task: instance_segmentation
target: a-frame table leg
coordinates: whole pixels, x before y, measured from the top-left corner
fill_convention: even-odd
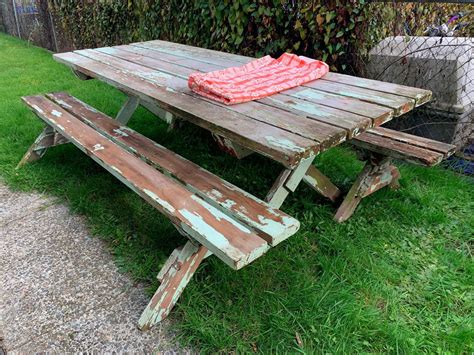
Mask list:
[[[391,158],[377,155],[372,155],[355,181],[338,210],[334,218],[338,222],[344,222],[352,215],[360,202],[363,198],[388,185],[389,187],[396,188],[398,187],[398,181],[400,174],[397,168],[391,164]]]
[[[46,126],[22,158],[18,164],[16,168],[17,169],[24,165],[24,164],[38,160],[45,154],[47,149],[51,147],[66,143],[69,141],[58,133],[54,131],[53,127]]]
[[[121,124],[126,125],[130,119],[140,103],[140,99],[138,97],[134,96],[128,96],[125,102],[119,111],[116,117],[116,120],[121,123]]]
[[[184,289],[199,266],[203,259],[209,256],[208,249],[201,245],[197,245],[189,240],[183,247],[175,249],[168,260],[163,267],[157,277],[161,280],[161,284],[156,292],[143,312],[138,322],[138,327],[142,330],[146,330],[166,318],[176,303]]]
[[[322,195],[333,201],[334,203],[341,194],[341,192],[337,186],[336,186],[323,174],[312,164],[308,169],[303,179],[305,183],[317,192]]]
[[[302,160],[295,169],[284,169],[280,174],[274,183],[272,187],[266,196],[265,201],[270,204],[271,207],[276,208],[280,208],[286,198],[290,192],[294,192],[299,184],[305,176],[306,172],[311,165],[315,157],[314,156]]]

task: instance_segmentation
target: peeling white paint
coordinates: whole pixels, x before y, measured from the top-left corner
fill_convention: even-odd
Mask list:
[[[61,117],[62,115],[62,113],[56,110],[52,110],[51,113],[53,115],[57,117]]]
[[[33,108],[40,113],[44,113],[44,112],[40,107],[35,104],[31,106],[33,107]]]
[[[63,100],[56,100],[57,103],[64,107],[68,108],[72,108],[72,106],[67,103]]]
[[[123,175],[122,171],[116,167],[115,166],[111,166],[112,169],[121,175]]]
[[[159,206],[161,206],[169,212],[172,213],[176,212],[175,211],[175,209],[169,202],[162,199],[153,192],[147,189],[143,189],[144,193],[148,195],[150,197],[155,201],[161,205]]]
[[[237,204],[236,202],[230,199],[226,199],[223,203],[222,201],[221,204],[224,208],[231,210],[230,209]]]
[[[123,137],[128,137],[129,135],[121,130],[122,129],[115,129],[112,131],[119,135]]]
[[[272,136],[264,136],[267,141],[267,142],[274,146],[285,149],[295,152],[303,152],[306,150],[305,149],[295,144],[295,143],[288,139],[282,138],[276,138]]]
[[[243,232],[248,234],[252,233],[251,230],[246,227],[237,221],[231,218],[219,210],[210,205],[203,200],[198,197],[192,194],[191,198],[197,202],[205,208],[219,221],[224,220],[230,223],[236,227]]]
[[[98,144],[100,143],[96,144],[93,146],[93,150],[94,152],[96,151],[103,150],[106,148],[104,147],[100,144]]]
[[[219,199],[223,198],[223,196],[221,192],[215,189],[212,189],[209,193],[210,197],[215,199]]]
[[[222,252],[226,255],[230,256],[234,260],[240,260],[243,256],[241,252],[232,246],[227,238],[221,233],[207,223],[199,214],[191,212],[186,209],[180,209],[179,211],[182,216],[187,220],[189,224],[188,229],[189,227],[193,230],[208,241],[211,245]]]

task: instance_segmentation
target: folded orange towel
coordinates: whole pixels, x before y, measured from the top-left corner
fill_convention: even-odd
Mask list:
[[[328,65],[324,62],[288,53],[285,53],[277,59],[267,56],[252,61],[240,67],[232,67],[217,71],[206,73],[195,73],[191,74],[188,80],[188,85],[190,89],[199,94],[212,99],[229,105],[258,99],[298,86],[321,77],[328,73],[329,69]]]

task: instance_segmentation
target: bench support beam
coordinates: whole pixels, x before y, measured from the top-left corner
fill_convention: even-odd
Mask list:
[[[146,330],[166,318],[176,303],[184,289],[204,258],[210,255],[207,248],[203,246],[198,246],[191,242],[187,242],[183,247],[175,249],[168,260],[164,265],[158,276],[161,283],[158,289],[143,312],[138,322],[139,329]]]
[[[212,135],[215,141],[218,145],[220,149],[237,158],[238,159],[242,159],[249,155],[253,153],[254,152],[234,142],[229,139],[219,135],[212,133]]]
[[[151,104],[151,103],[143,101],[141,101],[140,104],[141,105],[156,116],[162,119],[167,123],[169,124],[168,131],[171,131],[176,128],[179,122],[176,116],[169,112],[161,108],[160,106]]]
[[[50,126],[46,126],[25,154],[18,164],[16,168],[19,168],[27,163],[32,162],[38,160],[43,157],[49,147],[60,145],[68,142],[68,140],[64,137],[58,133]]]
[[[304,178],[304,182],[314,190],[329,199],[334,203],[341,194],[341,192],[337,186],[336,186],[323,174],[312,164],[308,169]]]
[[[334,218],[338,222],[343,222],[351,217],[361,200],[366,197],[387,185],[392,188],[398,188],[398,181],[400,174],[397,168],[391,164],[391,158],[376,154],[372,154],[358,177],[352,186],[338,210]]]

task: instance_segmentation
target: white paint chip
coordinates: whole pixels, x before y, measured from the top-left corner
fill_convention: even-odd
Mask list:
[[[293,142],[290,140],[283,138],[276,138],[272,136],[266,136],[265,138],[271,145],[288,150],[295,152],[303,152],[306,150],[305,149],[297,145]]]
[[[94,152],[96,151],[103,150],[106,148],[104,147],[100,144],[95,144],[93,147]]]
[[[53,115],[57,117],[61,117],[62,115],[62,113],[56,110],[52,110],[51,113]]]

